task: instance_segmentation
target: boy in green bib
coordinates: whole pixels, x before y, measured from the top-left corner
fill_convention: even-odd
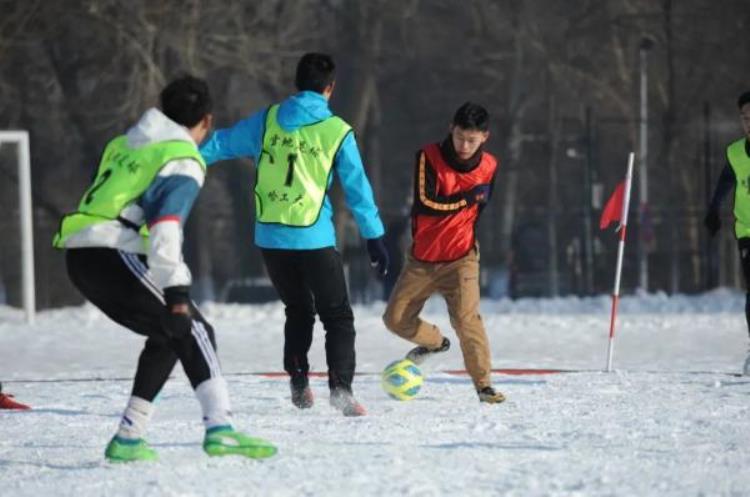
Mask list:
[[[704,223],[711,236],[715,236],[721,227],[721,222],[719,213],[722,202],[729,192],[734,190],[733,213],[735,221],[734,226],[734,233],[737,241],[746,287],[745,316],[750,334],[750,91],[741,94],[737,103],[740,113],[740,118],[745,136],[731,143],[726,150],[726,163],[719,177],[712,200],[705,218]],[[750,375],[750,345],[748,345],[748,354],[743,366],[743,375]]]
[[[87,299],[113,320],[146,338],[138,363],[131,395],[117,431],[104,452],[108,460],[118,462],[157,459],[157,454],[145,441],[146,428],[154,410],[154,401],[176,364],[180,362],[201,405],[205,430],[203,450],[210,456],[237,455],[263,459],[276,453],[276,448],[265,440],[250,437],[234,429],[228,391],[217,357],[214,331],[190,299],[191,274],[182,257],[183,226],[204,182],[205,164],[197,146],[209,131],[212,121],[210,96],[205,81],[188,76],[171,82],[161,93],[161,109],[150,108],[126,134],[115,138],[106,146],[92,183],[84,193],[75,211],[63,217],[53,242],[54,246],[65,251],[68,273],[73,283]]]

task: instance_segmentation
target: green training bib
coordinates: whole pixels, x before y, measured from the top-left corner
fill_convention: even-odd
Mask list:
[[[727,156],[729,163],[735,174],[736,182],[734,202],[735,234],[737,238],[741,238],[750,237],[750,157],[747,155],[745,147],[745,137],[730,144],[727,148]]]
[[[63,216],[60,227],[53,240],[53,246],[64,249],[66,240],[72,235],[91,225],[117,219],[123,209],[136,200],[145,192],[163,166],[172,160],[187,159],[196,160],[205,171],[205,162],[194,143],[187,141],[169,141],[159,142],[136,148],[132,148],[127,145],[127,137],[122,135],[109,142],[105,149],[94,180],[81,199],[76,212]],[[141,229],[142,236],[147,237],[147,231],[145,227]]]
[[[263,149],[260,155],[256,175],[255,197],[256,215],[258,222],[279,224],[287,226],[300,227],[310,226],[317,221],[323,204],[335,156],[351,128],[346,122],[334,115],[320,122],[304,126],[292,131],[285,131],[278,123],[277,116],[279,105],[274,105],[269,109],[266,119],[266,127],[263,139]]]

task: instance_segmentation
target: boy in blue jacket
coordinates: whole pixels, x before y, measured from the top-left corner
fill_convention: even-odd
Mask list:
[[[286,308],[284,367],[290,376],[292,403],[301,409],[313,406],[313,396],[308,383],[309,364],[307,356],[312,340],[316,312],[326,329],[325,345],[332,405],[348,416],[364,416],[365,410],[352,395],[352,383],[355,367],[355,331],[340,254],[336,250],[332,205],[328,194],[335,174],[342,186],[347,203],[367,244],[371,262],[382,276],[386,273],[389,261],[383,240],[384,231],[351,127],[329,110],[328,101],[335,88],[335,64],[329,55],[308,52],[298,62],[295,81],[298,93],[225,129],[216,131],[200,150],[207,164],[222,160],[243,157],[251,158],[257,166],[255,192],[255,243],[261,249],[268,274]]]

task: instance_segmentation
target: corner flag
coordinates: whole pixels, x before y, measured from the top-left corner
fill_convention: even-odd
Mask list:
[[[634,160],[634,153],[630,152],[628,159],[628,165],[625,180],[619,183],[603,210],[600,222],[600,228],[604,229],[609,226],[612,221],[617,221],[621,224],[618,229],[620,231],[614,287],[612,297],[612,301],[606,371],[611,373],[612,369],[615,331],[620,292],[620,286],[626,235],[628,214],[632,181],[632,175]]]
[[[607,202],[602,212],[600,220],[600,229],[603,230],[607,228],[612,222],[620,222],[622,219],[623,204],[625,191],[625,182],[623,179],[617,186],[615,190]]]

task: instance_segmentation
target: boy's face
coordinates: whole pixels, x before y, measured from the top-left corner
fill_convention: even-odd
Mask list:
[[[455,125],[451,125],[450,130],[454,148],[459,159],[464,160],[469,160],[487,140],[490,132],[471,129],[467,130]]]
[[[745,103],[740,110],[740,118],[742,123],[743,129],[745,133],[747,138],[750,139],[750,103]]]

